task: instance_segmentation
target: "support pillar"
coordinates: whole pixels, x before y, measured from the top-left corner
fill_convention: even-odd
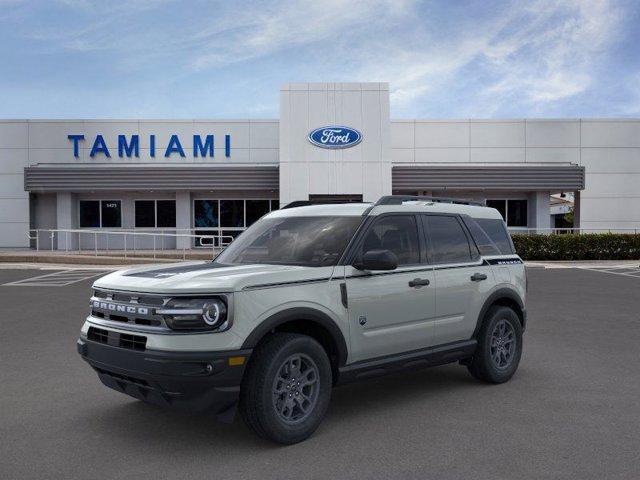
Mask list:
[[[67,192],[60,192],[56,194],[56,221],[57,229],[78,229],[78,203],[75,194]],[[58,232],[56,240],[57,250],[73,250],[78,249],[78,234]]]
[[[191,220],[192,216],[191,207],[191,197],[190,192],[176,192],[176,233],[181,234],[187,234],[191,233]],[[184,248],[188,249],[192,248],[192,238],[188,237],[176,237],[176,248],[180,250]]]
[[[531,192],[528,197],[528,228],[538,233],[549,233],[548,229],[551,227],[550,198],[550,192],[546,191],[542,191],[540,192]]]

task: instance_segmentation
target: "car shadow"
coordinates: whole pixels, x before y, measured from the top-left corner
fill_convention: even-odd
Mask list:
[[[276,448],[284,448],[261,439],[252,433],[244,424],[238,414],[232,424],[219,423],[213,415],[193,414],[171,410],[132,399],[121,397],[123,402],[100,407],[100,414],[86,418],[86,427],[102,434],[107,434],[121,442],[136,444],[142,442],[150,449],[170,448],[174,451],[187,450],[192,454],[203,453],[209,454],[219,449],[229,449],[250,450]],[[361,416],[378,415],[382,413],[404,415],[404,407],[417,402],[437,401],[455,391],[458,395],[461,390],[481,387],[482,384],[473,379],[463,367],[453,365],[390,375],[338,386],[333,390],[331,402],[325,423],[336,428],[351,424]]]

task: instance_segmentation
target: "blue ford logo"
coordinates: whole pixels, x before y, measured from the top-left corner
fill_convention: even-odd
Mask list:
[[[309,133],[308,138],[311,143],[319,147],[333,149],[348,148],[356,145],[361,142],[362,136],[360,132],[351,128],[343,126],[325,126],[314,130]]]

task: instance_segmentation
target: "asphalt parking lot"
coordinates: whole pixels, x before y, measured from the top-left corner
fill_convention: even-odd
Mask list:
[[[185,415],[148,405],[107,389],[76,353],[75,342],[87,307],[92,277],[63,286],[29,286],[30,281],[7,286],[2,285],[49,273],[38,270],[0,270],[0,439],[0,478],[150,478],[372,479],[376,478],[449,479],[631,479],[640,476],[640,277],[591,270],[529,268],[529,325],[525,337],[525,350],[519,371],[510,383],[498,386],[483,385],[472,379],[463,367],[452,365],[351,384],[335,389],[327,419],[310,440],[290,447],[275,446],[254,436],[238,418],[233,425],[220,424],[207,417]]]

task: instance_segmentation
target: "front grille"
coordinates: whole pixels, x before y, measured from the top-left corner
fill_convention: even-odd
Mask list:
[[[144,351],[146,348],[147,337],[138,335],[125,334],[94,327],[89,327],[87,335],[88,340],[96,342],[133,350]]]
[[[87,337],[88,339],[96,342],[101,343],[108,344],[108,338],[109,332],[106,330],[93,327],[90,327],[88,331]]]
[[[120,347],[132,349],[137,350],[145,350],[146,346],[146,341],[147,341],[146,337],[142,336],[125,334],[120,334],[120,338],[119,343]]]
[[[156,314],[156,310],[162,307],[169,299],[163,296],[143,295],[132,293],[113,292],[101,290],[94,290],[94,294],[90,302],[91,308],[91,316],[124,324],[167,329],[163,316]]]

